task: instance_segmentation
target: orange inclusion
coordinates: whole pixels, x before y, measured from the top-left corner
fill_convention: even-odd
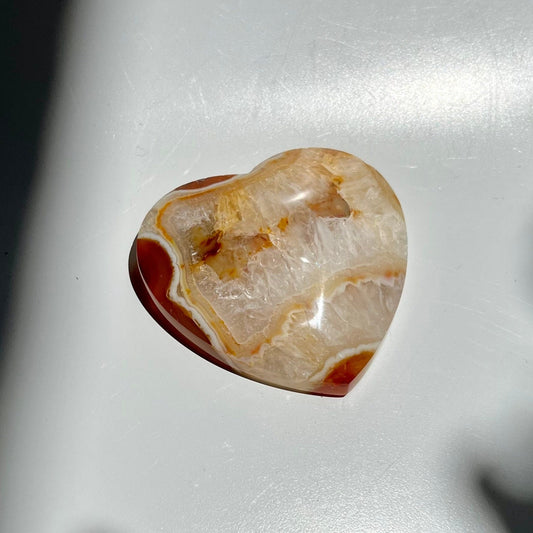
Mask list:
[[[161,219],[165,211],[170,205],[173,201],[172,199],[171,201],[167,202],[158,212],[156,218],[155,225],[160,231],[168,242],[172,242],[172,240],[170,236],[167,232],[163,225],[161,223]]]
[[[401,272],[395,271],[388,270],[390,271],[386,271],[384,275],[385,275],[386,278],[393,278],[399,277],[400,273]]]
[[[288,224],[288,217],[282,217],[277,225],[277,226],[281,231],[285,231],[286,228]]]
[[[352,382],[355,378],[363,369],[374,354],[372,351],[364,351],[340,362],[330,371],[322,383],[337,385],[347,385]]]
[[[205,261],[211,256],[216,256],[221,248],[221,240],[223,235],[221,231],[217,231],[200,241],[199,246],[201,253],[201,260]]]
[[[176,190],[192,190],[201,189],[227,180],[235,176],[235,174],[231,175],[225,175],[210,177],[202,179],[192,182],[185,184],[175,189]]]

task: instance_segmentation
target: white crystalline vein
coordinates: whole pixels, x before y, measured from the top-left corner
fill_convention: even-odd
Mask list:
[[[223,323],[236,344],[244,346],[253,339],[262,338],[260,352],[250,357],[239,355],[240,370],[254,374],[259,371],[265,380],[271,368],[273,381],[277,381],[281,372],[288,381],[324,378],[328,366],[350,355],[362,346],[377,345],[386,331],[398,302],[404,279],[376,278],[380,273],[402,271],[405,266],[406,242],[404,221],[393,194],[374,171],[355,158],[330,156],[326,150],[303,150],[300,157],[310,162],[274,171],[255,182],[253,178],[276,159],[264,163],[247,176],[233,178],[223,186],[213,185],[198,192],[179,191],[168,196],[183,199],[165,222],[186,264],[197,261],[192,235],[199,229],[207,237],[218,232],[235,240],[237,248],[241,237],[244,248],[257,235],[267,235],[273,245],[251,254],[235,280],[220,276],[207,264],[197,264],[191,272],[194,280],[191,286],[200,305],[203,298],[218,320]],[[320,214],[323,199],[331,196],[334,183],[352,211],[350,216],[334,216],[343,213],[342,200],[336,200],[331,217]],[[338,285],[330,294],[316,299],[322,289],[333,279]],[[375,281],[356,281],[369,274]],[[189,311],[197,305],[185,305]],[[280,320],[284,321],[279,335]],[[315,164],[323,157],[322,165]]]
[[[287,231],[292,233],[276,243],[278,247],[272,247],[257,253],[239,279],[229,282],[221,281],[215,273],[205,275],[208,267],[201,267],[201,275],[197,276],[198,289],[205,295],[215,295],[215,299],[210,298],[212,307],[222,319],[238,343],[243,343],[253,334],[263,330],[267,325],[275,307],[287,299],[303,293],[311,287],[323,282],[325,278],[351,268],[355,264],[374,264],[380,252],[390,251],[388,244],[393,239],[387,234],[380,235],[374,224],[364,223],[353,218],[326,219],[318,217],[308,219],[306,225],[288,226]],[[253,322],[245,319],[254,301],[266,306],[263,320]],[[371,244],[377,241],[384,243],[381,251]],[[310,261],[306,264],[298,259],[303,256]]]

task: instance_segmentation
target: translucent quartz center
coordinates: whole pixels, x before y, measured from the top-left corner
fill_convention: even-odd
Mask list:
[[[188,345],[202,354],[206,352],[240,374],[277,386],[302,391],[342,396],[373,354],[388,329],[401,296],[406,266],[406,229],[400,204],[389,186],[379,173],[356,157],[340,151],[313,148],[288,151],[267,160],[245,175],[229,176],[193,183],[169,193],[158,202],[146,216],[137,238],[137,265],[149,295],[163,313],[170,326],[188,339]]]

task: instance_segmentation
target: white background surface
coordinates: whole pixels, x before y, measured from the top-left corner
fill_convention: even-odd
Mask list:
[[[66,17],[57,78],[37,184],[30,196],[31,216],[27,222],[10,325],[9,358],[2,389],[0,532],[74,533],[271,531],[364,532],[502,532],[504,526],[479,487],[485,470],[509,497],[533,497],[533,257],[532,14],[530,1],[304,1],[254,2],[79,2],[72,5]],[[390,332],[361,383],[344,399],[319,398],[270,388],[223,371],[185,349],[162,330],[139,304],[126,271],[129,249],[145,213],[160,196],[182,183],[210,175],[244,172],[276,152],[304,146],[326,146],[352,152],[377,168],[390,181],[404,208],[409,234],[409,265],[404,294]]]

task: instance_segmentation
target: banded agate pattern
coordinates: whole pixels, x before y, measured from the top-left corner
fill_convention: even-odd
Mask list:
[[[389,185],[377,171],[352,155],[331,149],[309,148],[288,151],[266,160],[247,174],[212,178],[189,184],[173,191],[156,203],[143,222],[135,244],[136,266],[151,302],[180,340],[197,352],[213,359],[240,374],[265,383],[298,391],[343,396],[371,358],[386,333],[398,305],[404,282],[407,254],[406,228],[400,204]]]

